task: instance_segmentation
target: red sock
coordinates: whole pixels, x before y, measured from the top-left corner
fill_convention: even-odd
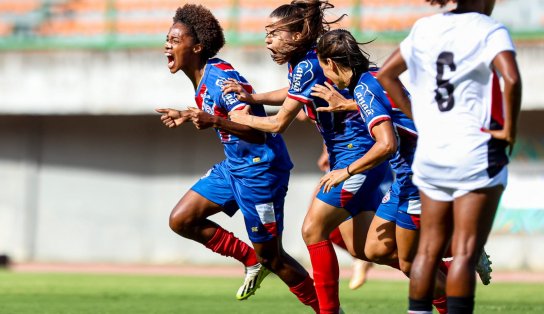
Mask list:
[[[444,295],[433,299],[432,303],[435,307],[437,311],[441,314],[446,314],[448,313],[447,302],[447,297],[448,296]]]
[[[451,262],[453,261],[447,261],[442,260],[439,264],[439,270],[442,271],[446,276],[448,273],[450,265],[451,267]]]
[[[344,241],[340,232],[339,228],[336,228],[330,233],[329,238],[331,242],[347,251],[347,247]]]
[[[340,306],[338,289],[339,269],[338,260],[331,242],[328,239],[308,246],[311,262],[312,264],[316,291],[319,301],[320,313],[325,314],[332,313],[337,314]]]
[[[314,286],[314,282],[310,276],[307,276],[302,282],[292,287],[289,287],[289,289],[304,305],[311,306],[316,313],[320,313],[319,310],[319,305],[317,296],[316,291]]]
[[[209,249],[224,256],[232,257],[243,263],[246,267],[256,265],[258,262],[254,249],[249,246],[234,236],[233,233],[229,232],[222,228],[218,227],[214,235],[205,245]]]
[[[444,293],[444,295],[435,298],[432,302],[436,309],[440,314],[446,314],[448,313],[447,304],[447,297]],[[451,261],[445,261],[441,260],[439,264],[439,270],[443,272],[443,273],[447,275],[451,264]]]

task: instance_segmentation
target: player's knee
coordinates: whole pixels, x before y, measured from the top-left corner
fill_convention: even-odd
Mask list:
[[[381,243],[369,242],[367,240],[367,244],[365,245],[364,252],[365,256],[371,261],[376,263],[383,264],[384,260],[388,259],[392,252],[391,253],[390,249],[385,246],[380,244]]]
[[[191,232],[194,228],[196,221],[192,216],[181,210],[177,210],[172,212],[169,218],[169,225],[171,229],[176,233],[180,235],[185,237],[189,236],[192,232]]]
[[[409,277],[410,272],[412,267],[412,261],[408,261],[403,259],[399,259],[399,265],[400,269],[405,275]]]
[[[314,244],[321,241],[325,239],[324,233],[321,227],[310,220],[305,220],[302,227],[302,231],[301,229],[303,239],[307,245],[312,244]]]

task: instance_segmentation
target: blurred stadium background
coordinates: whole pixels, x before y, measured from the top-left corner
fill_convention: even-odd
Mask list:
[[[222,148],[210,130],[197,132],[190,124],[173,131],[163,127],[153,109],[159,107],[182,107],[194,104],[192,87],[182,74],[171,76],[162,53],[162,46],[176,8],[185,1],[161,0],[0,0],[0,254],[9,255],[14,262],[173,264],[223,264],[234,263],[174,234],[168,227],[168,216],[172,207],[198,177],[205,173],[211,164],[223,158]],[[518,142],[513,156],[509,185],[504,195],[487,248],[496,269],[544,271],[544,94],[542,74],[544,70],[544,0],[498,0],[493,16],[508,26],[515,38],[524,84],[524,95]],[[286,69],[273,64],[263,44],[265,18],[274,8],[287,1],[259,0],[207,0],[198,2],[210,8],[220,20],[226,32],[227,44],[219,56],[231,62],[260,92],[286,85]],[[381,64],[407,32],[416,18],[439,11],[422,0],[331,0],[336,6],[331,17],[349,14],[339,27],[350,28],[361,41],[375,40],[366,47],[375,63]],[[284,136],[295,164],[286,206],[285,248],[294,256],[307,264],[308,256],[299,231],[313,188],[321,175],[315,164],[321,149],[320,138],[313,126],[295,122]],[[215,220],[246,240],[240,213],[232,219],[220,214]],[[341,253],[341,263],[348,264],[351,258]]]

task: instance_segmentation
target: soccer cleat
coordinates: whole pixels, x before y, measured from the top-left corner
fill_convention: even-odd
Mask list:
[[[489,258],[490,256],[486,253],[484,249],[482,249],[482,252],[479,258],[478,262],[476,266],[476,271],[478,274],[481,280],[484,285],[489,285],[491,280],[491,274],[492,270],[491,266],[492,262]]]
[[[270,271],[259,263],[253,266],[246,267],[245,271],[246,275],[245,278],[244,283],[238,290],[236,296],[237,300],[244,300],[248,298],[255,293],[255,291],[259,288],[261,283],[264,279],[270,272]]]

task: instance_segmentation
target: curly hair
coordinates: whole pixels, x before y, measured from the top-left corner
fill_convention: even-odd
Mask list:
[[[275,61],[279,63],[284,63],[294,58],[300,57],[316,44],[318,38],[330,29],[329,25],[340,21],[346,14],[333,21],[327,21],[324,16],[324,11],[335,7],[327,0],[294,0],[289,4],[281,5],[270,14],[270,18],[278,18],[277,22],[266,26],[266,28],[285,31],[301,33],[301,38],[296,41],[287,41],[287,47],[282,51],[278,51]]]
[[[174,17],[173,18],[173,24],[180,23],[184,25],[189,29],[190,35],[195,41],[195,43],[200,43],[203,47],[201,56],[203,61],[215,56],[220,49],[224,46],[225,40],[222,27],[210,10],[201,5],[189,4],[185,4],[184,6],[177,9]]]
[[[436,4],[440,5],[440,7],[442,7],[446,6],[449,2],[455,3],[458,1],[456,0],[425,0],[426,2],[430,2],[431,5],[435,5]]]

